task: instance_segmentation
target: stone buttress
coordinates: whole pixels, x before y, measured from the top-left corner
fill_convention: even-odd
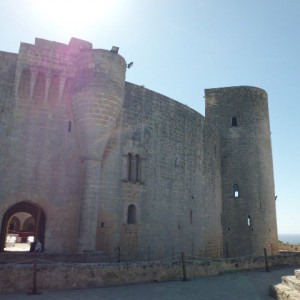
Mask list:
[[[79,227],[79,236],[78,251],[94,251],[96,246],[97,215],[98,209],[98,204],[101,198],[100,183],[100,179],[102,158],[112,130],[115,128],[117,119],[123,104],[124,94],[126,63],[124,59],[115,52],[111,51],[95,49],[85,49],[81,53],[78,63],[76,78],[74,84],[74,91],[72,103],[76,126],[80,145],[82,166],[82,184],[81,211]]]

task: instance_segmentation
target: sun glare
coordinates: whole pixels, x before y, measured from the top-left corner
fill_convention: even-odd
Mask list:
[[[82,33],[90,28],[94,25],[110,17],[113,12],[115,5],[115,0],[31,0],[32,7],[37,14],[40,14],[44,21],[56,26],[63,31],[73,33]]]

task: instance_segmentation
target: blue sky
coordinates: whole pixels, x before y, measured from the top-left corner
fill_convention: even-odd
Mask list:
[[[0,0],[0,50],[10,52],[18,52],[20,42],[34,43],[35,36],[64,43],[68,43],[72,36],[93,42],[94,48],[110,49],[112,45],[121,47],[119,52],[128,62],[133,61],[134,65],[127,73],[127,81],[144,86],[181,102],[204,114],[204,89],[208,88],[243,85],[257,86],[266,90],[269,96],[269,103],[275,176],[278,231],[282,233],[300,233],[299,215],[300,211],[299,190],[298,192],[300,164],[299,156],[300,144],[300,128],[299,121],[300,97],[300,0],[163,0],[40,0]]]

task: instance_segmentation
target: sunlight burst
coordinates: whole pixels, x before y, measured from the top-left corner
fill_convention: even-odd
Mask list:
[[[89,29],[98,22],[105,20],[111,16],[115,7],[115,1],[113,0],[50,0],[31,0],[32,7],[45,21],[51,23],[48,25],[54,25],[66,32],[83,32]]]

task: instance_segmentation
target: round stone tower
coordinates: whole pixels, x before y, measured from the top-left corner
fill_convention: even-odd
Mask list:
[[[78,249],[80,252],[85,251],[94,251],[96,243],[96,236],[98,204],[101,199],[101,164],[103,155],[112,130],[116,127],[116,122],[123,103],[124,94],[126,63],[124,59],[115,51],[111,51],[94,49],[84,49],[81,52],[78,62],[76,77],[74,81],[74,91],[72,103],[79,140],[81,153],[82,167],[82,202],[79,229],[79,240]]]
[[[278,250],[278,244],[275,199],[272,155],[267,93],[263,90],[253,87],[231,87],[205,90],[206,106],[206,120],[219,129],[221,140],[221,165],[222,187],[222,219],[224,243],[224,257],[236,257],[250,254],[263,255],[263,249],[267,248],[268,254],[276,254]]]

